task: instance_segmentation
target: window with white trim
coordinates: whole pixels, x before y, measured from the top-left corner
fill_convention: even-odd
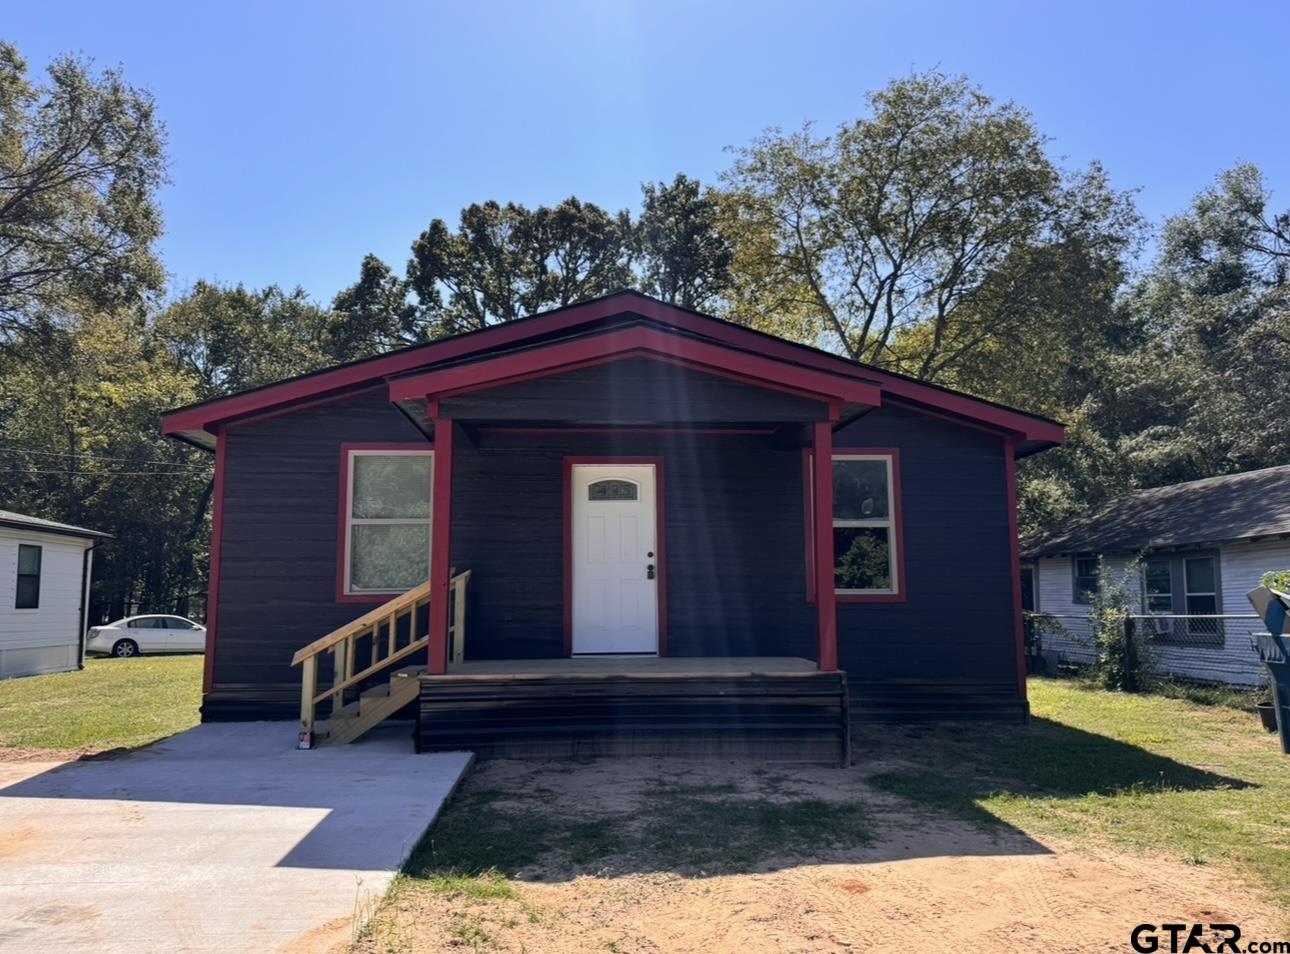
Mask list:
[[[835,454],[832,463],[834,510],[832,523],[834,538],[834,576],[836,592],[840,594],[897,594],[900,588],[894,483],[895,477],[892,456],[884,454]]]
[[[17,550],[18,555],[15,594],[15,609],[37,609],[39,605],[42,558],[42,547],[37,545],[19,544]]]
[[[402,593],[424,582],[429,575],[432,504],[433,451],[427,450],[356,450],[349,451],[345,464],[347,471],[345,511],[344,592],[349,595]]]

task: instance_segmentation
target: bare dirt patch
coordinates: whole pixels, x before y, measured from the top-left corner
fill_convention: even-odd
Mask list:
[[[410,878],[394,892],[358,946],[358,951],[699,952],[845,952],[880,946],[929,950],[1042,951],[1126,950],[1131,927],[1143,922],[1211,920],[1204,912],[1220,912],[1252,938],[1278,938],[1283,913],[1235,887],[1220,871],[1094,845],[1034,838],[1016,829],[933,812],[865,782],[885,767],[874,763],[846,769],[620,759],[585,763],[481,762],[414,860]],[[480,880],[492,858],[507,877]]]

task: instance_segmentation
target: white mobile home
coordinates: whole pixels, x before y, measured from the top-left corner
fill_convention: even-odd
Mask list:
[[[1142,621],[1153,629],[1152,666],[1161,673],[1192,680],[1255,686],[1263,679],[1263,668],[1251,644],[1250,635],[1264,628],[1245,596],[1266,572],[1290,568],[1290,465],[1153,488],[1121,496],[1024,547],[1023,592],[1026,601],[1046,622],[1041,635],[1043,649],[1058,654],[1062,663],[1081,664],[1093,660],[1093,649],[1086,621],[1090,594],[1096,589],[1099,558],[1119,578],[1134,558],[1141,559],[1141,569],[1128,583],[1139,602],[1138,613],[1161,619]]]
[[[0,510],[0,678],[70,670],[82,665],[87,602],[93,546],[108,535],[100,532]]]

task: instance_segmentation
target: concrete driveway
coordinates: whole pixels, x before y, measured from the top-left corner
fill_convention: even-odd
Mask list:
[[[350,746],[296,752],[294,725],[289,723],[207,724],[143,750],[115,758],[66,763],[0,763],[0,949],[29,951],[160,952],[193,951],[255,952],[324,950],[349,940],[356,922],[369,914],[470,763],[469,753],[415,755],[406,729],[392,729]]]

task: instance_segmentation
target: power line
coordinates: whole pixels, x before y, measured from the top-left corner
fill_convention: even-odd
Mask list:
[[[91,454],[87,453],[83,454],[43,451],[10,445],[0,445],[0,453],[12,453],[76,459],[90,461],[108,461],[141,464],[157,464],[165,466],[181,468],[196,468],[209,466],[207,464],[195,462],[189,463],[156,459],[148,459]]]
[[[4,474],[66,475],[77,476],[109,477],[122,476],[190,476],[191,471],[176,470],[168,471],[162,470],[140,471],[106,471],[102,472],[77,470],[15,469],[0,470]]]

